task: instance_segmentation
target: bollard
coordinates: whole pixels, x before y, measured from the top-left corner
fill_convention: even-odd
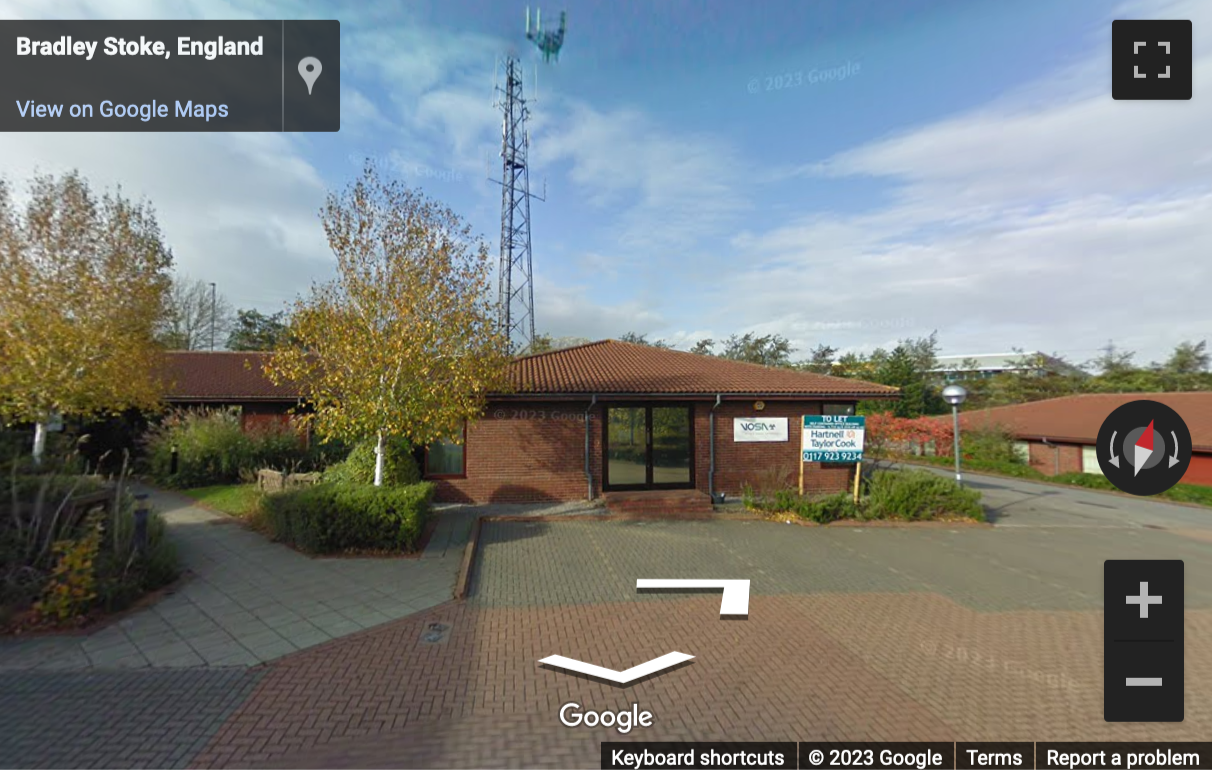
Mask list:
[[[134,496],[136,501],[134,513],[134,544],[136,552],[141,554],[145,552],[148,544],[148,520],[150,511],[147,502],[148,494],[138,494]]]
[[[178,449],[176,445],[173,445],[171,450],[170,471],[170,475],[176,475],[178,471]]]

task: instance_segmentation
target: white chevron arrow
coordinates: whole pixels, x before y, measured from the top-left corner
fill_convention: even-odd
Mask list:
[[[684,589],[689,590],[718,588],[723,590],[720,612],[721,616],[748,615],[748,602],[750,586],[750,580],[694,579],[637,579],[637,589]]]
[[[558,655],[553,655],[540,660],[539,663],[548,665],[610,681],[624,685],[636,680],[695,658],[694,656],[678,652],[672,652],[621,672],[616,671]]]

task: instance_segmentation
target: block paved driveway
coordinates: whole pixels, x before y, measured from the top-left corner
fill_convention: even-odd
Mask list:
[[[310,559],[239,526],[229,517],[199,508],[175,494],[151,491],[153,505],[164,513],[184,566],[191,572],[175,592],[153,605],[89,635],[0,639],[0,714],[4,715],[0,738],[0,766],[181,766],[201,748],[265,673],[256,665],[449,602],[474,514],[465,510],[444,514],[426,552],[418,559]]]
[[[597,767],[601,740],[1060,740],[1064,739],[1193,740],[1212,734],[1212,512],[1038,485],[985,481],[986,495],[1000,522],[993,528],[811,528],[752,521],[658,522],[486,522],[472,596],[275,660],[228,684],[217,728],[204,735],[195,728],[173,762],[196,767]],[[1108,724],[1102,720],[1102,561],[1107,558],[1183,558],[1186,562],[1186,720],[1177,724]],[[696,655],[693,663],[625,689],[537,667],[538,659],[556,653],[620,670],[674,650]],[[739,621],[719,619],[719,594],[635,594],[639,577],[749,578],[752,582],[750,618]],[[560,706],[571,701],[593,710],[622,709],[635,702],[655,714],[655,726],[623,736],[609,728],[566,728],[557,721]],[[134,766],[148,743],[134,734],[121,763],[27,748],[19,765]],[[206,698],[206,691],[180,681],[179,699]]]

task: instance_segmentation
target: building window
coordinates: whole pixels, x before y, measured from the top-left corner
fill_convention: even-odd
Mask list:
[[[459,442],[451,439],[442,439],[431,444],[426,448],[424,462],[424,475],[428,478],[460,478],[465,477],[466,441],[466,427],[464,426]]]
[[[827,403],[822,406],[822,415],[847,415],[851,416],[855,415],[856,404],[852,403]]]

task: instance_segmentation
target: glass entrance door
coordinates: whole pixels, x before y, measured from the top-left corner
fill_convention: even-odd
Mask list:
[[[692,406],[624,406],[606,407],[605,464],[605,485],[607,489],[693,488],[693,451]]]

